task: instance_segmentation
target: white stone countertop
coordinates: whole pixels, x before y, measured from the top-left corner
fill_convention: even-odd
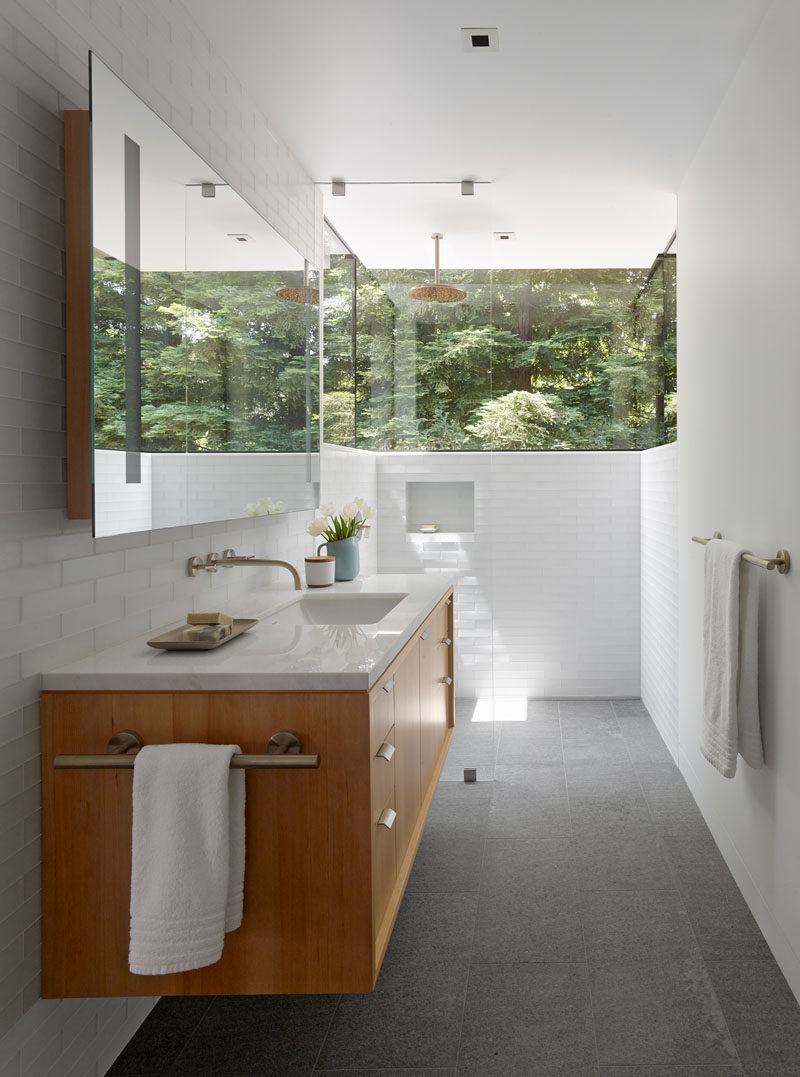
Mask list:
[[[166,633],[170,625],[43,674],[43,691],[357,691],[370,689],[452,585],[451,579],[436,575],[378,575],[335,584],[330,588],[293,591],[283,586],[261,590],[223,611],[235,617],[258,617],[260,624],[216,649],[205,651],[163,651],[149,647],[146,640]],[[349,593],[364,594],[405,594],[404,598],[375,624],[308,624],[270,627],[270,619],[301,597]]]

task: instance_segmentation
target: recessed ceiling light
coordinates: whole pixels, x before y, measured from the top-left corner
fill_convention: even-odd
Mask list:
[[[462,43],[464,51],[470,52],[474,51],[495,52],[499,51],[499,37],[497,28],[461,28]]]
[[[247,234],[243,233],[232,233],[228,234],[228,238],[232,239],[236,242],[241,243],[254,242],[253,237]]]
[[[516,241],[516,233],[512,231],[495,231],[493,235],[494,240],[498,242],[511,242]]]

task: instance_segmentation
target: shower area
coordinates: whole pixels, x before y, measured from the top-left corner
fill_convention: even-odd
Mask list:
[[[669,513],[671,461],[675,454],[675,237],[646,267],[532,267],[515,264],[513,233],[492,233],[489,185],[468,201],[443,185],[424,191],[389,184],[350,192],[346,196],[386,215],[391,202],[407,236],[424,196],[433,206],[420,235],[366,260],[347,240],[347,212],[328,225],[323,304],[323,500],[348,500],[359,494],[377,507],[376,526],[361,550],[366,572],[439,573],[455,580],[457,729],[442,779],[460,781],[465,768],[475,768],[479,780],[492,778],[498,737],[537,710],[539,700],[640,697],[646,653],[653,647],[663,665],[664,625],[647,632],[643,624],[643,506]],[[463,241],[448,195],[459,211],[485,215],[482,243]],[[441,295],[435,291],[435,247],[441,249]],[[670,571],[656,555],[653,578]]]

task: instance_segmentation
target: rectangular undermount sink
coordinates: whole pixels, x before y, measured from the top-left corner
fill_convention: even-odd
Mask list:
[[[313,624],[374,624],[380,621],[406,597],[406,593],[340,593],[323,595],[306,595],[272,615],[266,615],[263,620],[264,625],[280,625],[291,626]]]

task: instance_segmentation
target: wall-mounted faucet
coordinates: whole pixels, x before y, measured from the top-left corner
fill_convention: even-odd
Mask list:
[[[286,560],[262,559],[251,556],[242,556],[236,555],[234,549],[226,549],[221,556],[214,552],[208,554],[205,561],[198,555],[189,558],[187,565],[187,574],[192,577],[198,576],[200,572],[216,572],[220,567],[225,568],[245,566],[273,566],[286,568],[292,575],[295,590],[301,590],[301,583],[299,575],[294,566]]]

